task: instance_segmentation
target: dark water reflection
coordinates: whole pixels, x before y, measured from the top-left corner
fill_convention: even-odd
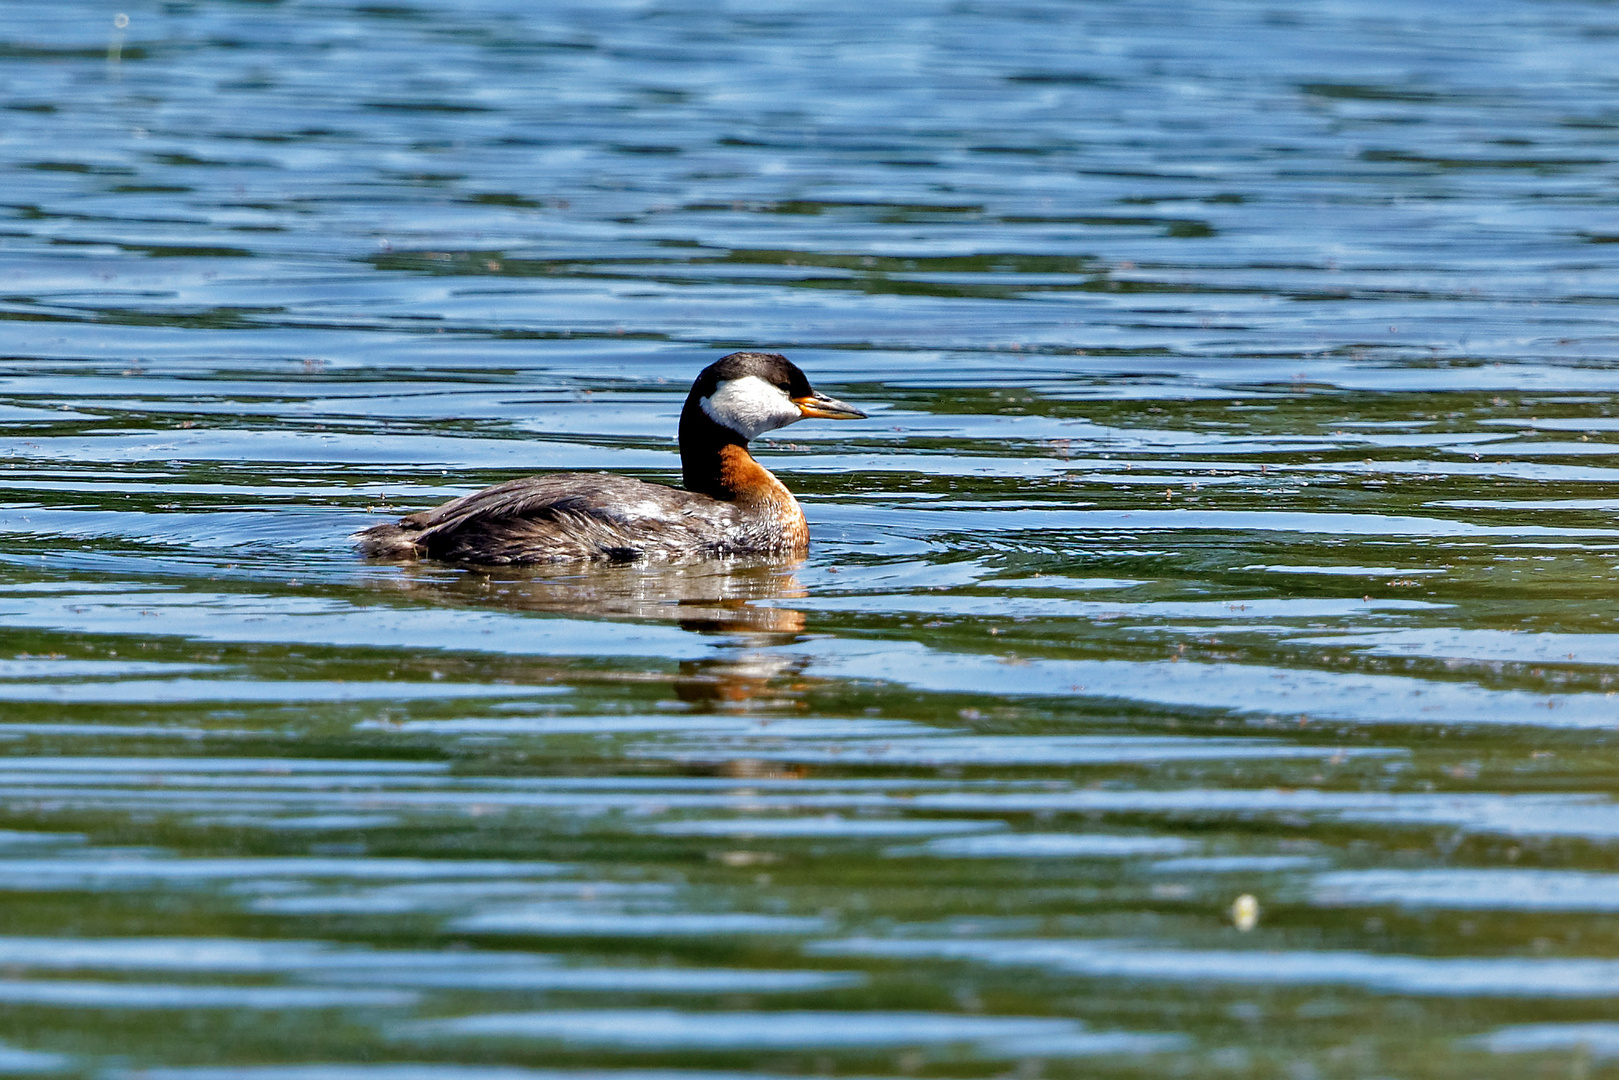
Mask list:
[[[808,594],[794,573],[803,560],[758,558],[646,564],[487,568],[464,572],[425,564],[401,565],[367,583],[383,594],[397,592],[410,605],[463,606],[477,609],[665,621],[697,633],[752,633],[781,636],[772,643],[787,644],[806,627],[805,613],[787,605]]]
[[[1619,731],[1619,499],[1615,9],[1589,2],[855,4],[147,2],[122,9],[70,1],[0,6],[0,1072],[204,1080],[985,1076],[1510,1077],[1614,1072]],[[737,346],[787,350],[823,388],[871,409],[866,424],[792,427],[759,451],[803,499],[816,541],[804,562],[484,572],[361,563],[346,537],[385,516],[539,469],[609,469],[672,483],[676,416],[693,373]]]

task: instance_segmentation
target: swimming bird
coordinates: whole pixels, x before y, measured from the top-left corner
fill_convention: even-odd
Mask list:
[[[748,443],[761,434],[807,418],[862,419],[863,411],[813,390],[804,372],[779,353],[735,352],[720,359],[700,372],[685,402],[678,427],[684,490],[608,473],[552,473],[509,481],[354,535],[362,555],[373,558],[400,560],[423,558],[470,565],[538,564],[594,560],[622,561],[804,552],[808,543],[808,524],[792,492],[749,454]]]

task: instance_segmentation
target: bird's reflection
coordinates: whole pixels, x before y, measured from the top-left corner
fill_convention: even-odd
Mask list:
[[[767,650],[728,650],[722,655],[682,662],[675,690],[678,698],[705,712],[750,712],[761,709],[790,710],[802,707],[801,674],[808,661],[804,657]]]
[[[384,580],[390,586],[434,603],[596,617],[669,621],[694,632],[796,635],[805,627],[805,613],[776,603],[807,594],[794,574],[802,559],[715,559],[682,564],[570,565],[563,567],[518,567],[459,570],[421,565],[406,566]]]

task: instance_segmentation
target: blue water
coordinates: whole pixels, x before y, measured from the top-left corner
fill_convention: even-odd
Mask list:
[[[1505,1078],[1612,1074],[1619,1055],[1619,866],[1619,486],[1619,201],[1619,11],[1601,2],[744,4],[173,2],[0,4],[0,1073],[178,1080],[765,1080],[787,1077]],[[791,427],[755,447],[803,501],[815,541],[806,560],[487,572],[360,562],[347,537],[367,524],[531,471],[608,469],[676,483],[675,419],[694,373],[733,348],[780,349],[870,421]]]

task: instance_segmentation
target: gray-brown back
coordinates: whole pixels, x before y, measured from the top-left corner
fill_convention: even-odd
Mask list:
[[[394,558],[427,557],[452,562],[488,565],[577,561],[709,557],[775,550],[782,542],[763,521],[748,518],[736,504],[687,491],[607,473],[556,473],[509,481],[357,534],[361,552],[369,557]]]

